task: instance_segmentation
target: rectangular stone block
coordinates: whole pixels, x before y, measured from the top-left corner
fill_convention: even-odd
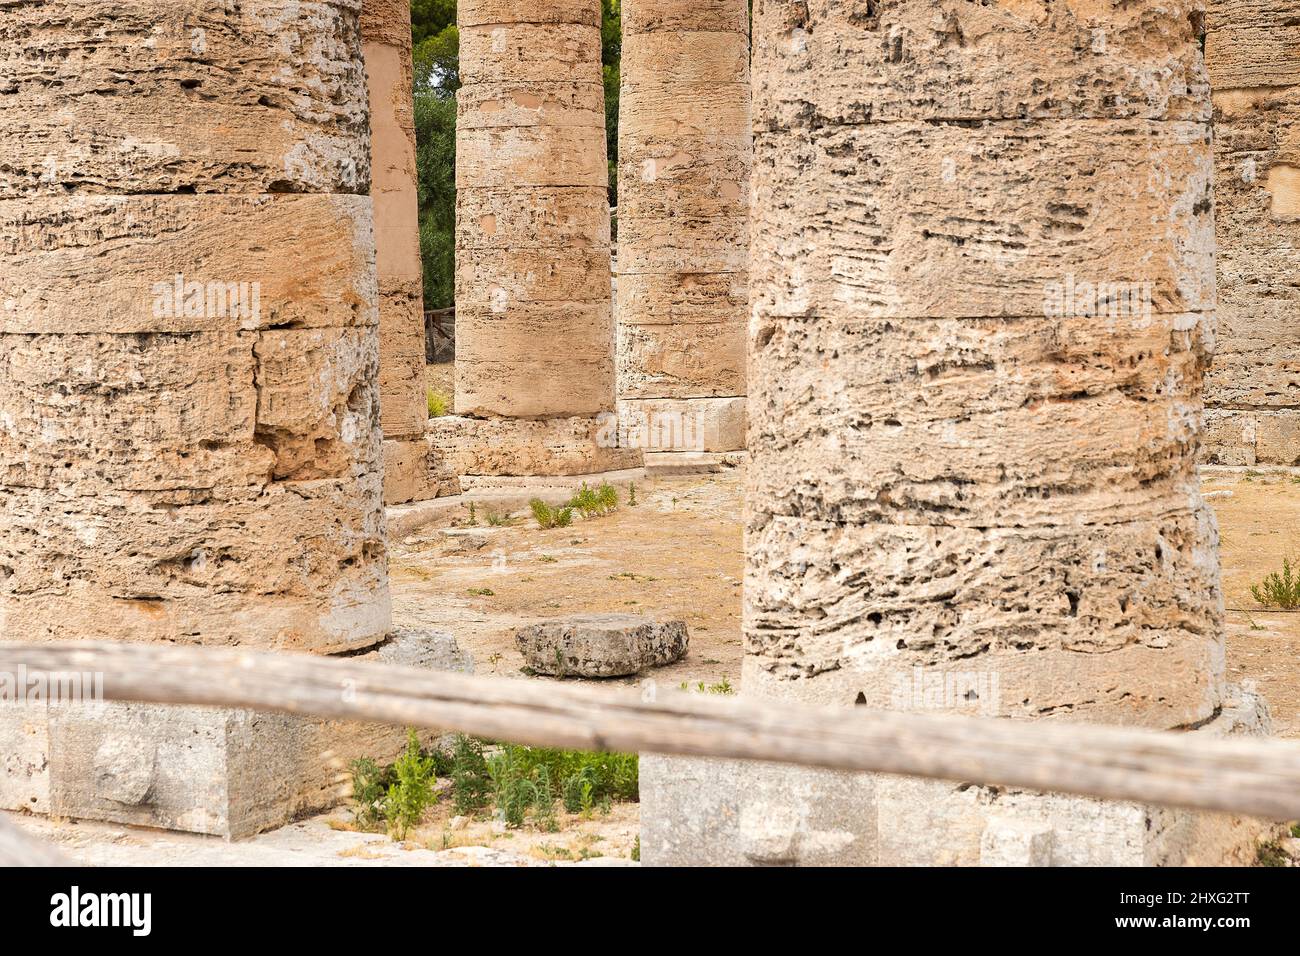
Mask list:
[[[699,452],[718,453],[746,449],[747,401],[744,397],[720,398],[620,400],[618,404],[620,428],[628,437],[626,443],[649,452]]]
[[[717,83],[685,83],[670,75],[656,72],[649,76],[625,76],[620,97],[620,111],[624,117],[633,118],[633,124],[627,127],[620,126],[620,138],[627,143],[678,142],[684,144],[698,137],[733,138],[748,141],[753,135],[748,86],[736,79]]]
[[[1195,724],[1214,714],[1223,685],[1222,599],[1217,572],[1217,529],[1207,508],[1192,513],[1175,497],[1151,520],[1117,520],[1041,529],[936,527],[889,523],[858,525],[796,517],[751,516],[747,529],[746,691],[812,703],[896,709],[899,683],[913,680],[914,668],[952,668],[996,677],[1000,715],[1163,728]]]
[[[711,29],[703,30],[656,31],[639,35],[635,43],[626,45],[623,54],[621,69],[631,77],[662,78],[683,84],[710,83],[735,83],[745,85],[749,83],[749,44],[746,32]]]
[[[610,246],[610,222],[607,190],[554,187],[529,189],[525,203],[512,188],[477,188],[459,189],[457,196],[457,247],[464,251],[491,250],[527,250],[544,251],[567,250],[608,250]]]
[[[656,31],[732,31],[749,35],[749,10],[747,0],[654,0],[654,2],[629,4],[623,12],[623,28],[626,33],[644,33]]]
[[[1204,414],[1203,464],[1233,466],[1253,466],[1257,464],[1258,433],[1259,412],[1253,411],[1207,408]]]
[[[49,758],[48,707],[46,702],[26,702],[15,700],[0,700],[0,809],[46,814],[50,813],[50,773]]]
[[[1034,4],[1006,3],[953,8],[943,0],[905,0],[889,4],[808,0],[797,3],[768,2],[754,5],[755,114],[774,124],[819,126],[926,119],[941,121],[1098,118],[1208,121],[1209,115],[1205,76],[1200,62],[1198,30],[1203,22],[1203,0],[1180,0],[1164,6],[1162,20],[1177,27],[1154,26],[1145,7],[1075,4],[1050,14]]]
[[[612,412],[602,415],[539,419],[471,418],[448,416],[431,420],[428,439],[432,452],[450,473],[460,476],[582,476],[639,468],[642,464],[641,451],[619,447],[617,416]]]
[[[390,506],[431,499],[438,496],[427,442],[422,436],[419,440],[395,441],[386,440],[383,444],[384,458],[384,485],[385,505]]]
[[[758,237],[751,264],[751,298],[759,315],[795,317],[818,313],[853,318],[1042,316],[1048,292],[1068,282],[1149,287],[1155,312],[1205,312],[1214,309],[1212,164],[1203,124],[1064,120],[1049,123],[1009,121],[977,127],[904,122],[848,127],[827,127],[795,133],[759,134],[753,189],[768,199],[755,207],[751,230]],[[1051,154],[1055,175],[1044,193],[1040,162]],[[1168,170],[1170,176],[1149,184],[1149,168]],[[907,155],[907,164],[880,163],[882,155]]]
[[[1293,85],[1300,84],[1300,26],[1290,5],[1259,0],[1219,0],[1210,6],[1207,14],[1205,56],[1215,89]]]
[[[568,21],[538,23],[520,21],[529,15],[516,10],[507,12],[504,19],[479,26],[461,19],[460,36],[461,79],[467,85],[492,83],[501,78],[527,83],[558,83],[590,81],[593,76],[599,75],[602,53],[600,30],[597,25]]]
[[[748,321],[748,272],[698,274],[689,272],[649,274],[620,274],[616,294],[619,318],[639,325],[732,324],[746,325]]]
[[[1257,429],[1256,464],[1291,466],[1300,465],[1300,408],[1262,411],[1257,415]]]
[[[618,329],[618,353],[619,397],[628,399],[653,398],[734,397],[746,394],[746,327],[738,323],[662,325],[631,325],[621,320]]]
[[[335,652],[370,646],[382,638],[391,625],[378,468],[362,477],[274,483],[258,488],[106,493],[91,497],[38,489],[9,488],[3,491],[6,519],[0,531],[0,632],[22,641],[84,640],[145,641]]]
[[[720,273],[745,274],[748,267],[748,220],[745,216],[696,218],[685,209],[680,216],[669,219],[643,217],[621,220],[619,236],[619,276],[639,274],[692,273],[707,275]]]
[[[275,328],[366,326],[378,323],[371,199],[361,196],[225,196],[159,195],[155,196],[57,197],[0,203],[0,246],[7,264],[0,274],[0,333],[59,333],[228,332]]]
[[[750,176],[751,154],[749,137],[719,137],[711,142],[696,141],[692,148],[683,148],[669,140],[646,143],[629,136],[620,138],[620,223],[649,217],[667,222],[685,211],[697,218],[723,217],[728,218],[747,217],[750,199]]]
[[[520,23],[573,24],[597,27],[601,24],[601,6],[599,0],[548,0],[544,3],[532,3],[522,4],[515,0],[459,0],[457,7],[458,21],[461,27]]]
[[[232,7],[180,7],[172,0],[141,0],[126,5],[112,0],[55,0],[39,4],[6,5],[4,31],[13,41],[0,86],[0,124],[11,133],[0,142],[0,199],[41,191],[51,194],[117,192],[367,193],[371,174],[358,20],[361,0],[244,0]],[[84,41],[87,24],[102,25],[90,43]],[[111,275],[117,271],[100,261],[98,271]],[[267,243],[277,256],[283,247]]]
[[[875,863],[877,854],[872,777],[777,764],[642,754],[640,763],[641,859],[643,866],[867,866]]]
[[[610,300],[610,253],[595,246],[544,249],[484,249],[458,262],[457,277],[458,310],[506,317],[519,305],[555,306],[562,303],[581,304],[608,309]],[[597,329],[584,338],[608,341]],[[457,322],[458,339],[463,337],[462,318],[458,311]]]
[[[406,747],[407,731],[399,726],[336,721],[234,709],[131,703],[62,700],[48,704],[0,703],[0,740],[16,746],[0,767],[0,808],[240,839],[342,803],[349,796],[351,761],[364,757],[383,763],[393,759]],[[472,662],[446,632],[398,631],[385,646],[360,660],[463,672],[472,671]],[[421,735],[426,744],[436,738],[436,731]]]
[[[378,366],[381,426],[385,438],[422,438],[428,415],[426,372],[426,347],[421,292],[409,290],[381,296],[380,362]]]
[[[761,319],[755,323],[751,395],[751,487],[774,511],[830,520],[1024,526],[1057,524],[1064,509],[1075,520],[1104,524],[1143,514],[1153,500],[1195,493],[1194,457],[1200,424],[1199,390],[1211,339],[1207,320],[1197,315],[1146,315],[1138,314],[978,320],[870,319],[821,322],[808,319]]]
[[[604,129],[604,90],[601,85],[588,81],[549,82],[544,84],[529,83],[524,81],[502,82],[500,77],[492,77],[490,82],[463,87],[457,92],[458,114],[458,127],[462,129],[529,127],[576,127]]]
[[[605,132],[603,127],[571,126],[551,127],[496,127],[463,129],[458,134],[456,177],[458,188],[587,187],[608,189],[609,174],[605,150]]]

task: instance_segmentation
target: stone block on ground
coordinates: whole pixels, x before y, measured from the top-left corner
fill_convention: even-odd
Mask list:
[[[382,763],[395,758],[406,745],[407,731],[401,726],[329,720],[228,708],[86,701],[0,705],[0,742],[11,755],[0,766],[0,808],[238,839],[284,825],[306,813],[327,809],[347,799],[350,762],[366,756]],[[448,632],[420,629],[398,629],[379,648],[354,658],[359,661],[469,673],[474,663]]]
[[[578,616],[526,626],[516,632],[516,642],[531,668],[540,673],[563,677],[611,677],[633,675],[645,669],[674,663],[685,656],[690,641],[684,621],[660,622],[634,615],[604,614]]]

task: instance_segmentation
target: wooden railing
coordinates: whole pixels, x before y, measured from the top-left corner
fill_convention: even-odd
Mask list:
[[[86,643],[35,645],[0,644],[0,672],[102,674],[106,699],[189,705],[211,705],[439,729],[539,746],[770,761],[845,771],[871,771],[1049,791],[1286,820],[1300,818],[1300,743],[1268,739],[1209,739],[1196,734],[1044,722],[811,707],[672,691],[656,695],[578,685],[471,676],[308,655],[166,646]],[[0,863],[20,844],[0,839]]]

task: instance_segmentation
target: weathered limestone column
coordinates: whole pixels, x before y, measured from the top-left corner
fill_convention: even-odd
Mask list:
[[[0,258],[0,633],[8,640],[98,639],[244,646],[325,653],[363,649],[391,636],[372,656],[442,665],[443,635],[390,634],[381,480],[377,312],[367,107],[358,0],[191,0],[51,0],[7,6],[0,24]],[[254,833],[340,801],[339,773],[353,757],[394,755],[403,745],[401,730],[223,708],[0,700],[0,808],[236,837]]]
[[[617,297],[619,414],[626,427],[642,432],[649,450],[726,452],[745,448],[745,359],[748,306],[748,211],[752,141],[749,81],[749,13],[747,0],[638,0],[624,4],[620,139],[618,292]]]
[[[755,5],[755,127],[746,606],[743,693],[834,705],[1105,723],[1223,735],[1263,728],[1257,698],[1225,690],[1216,525],[1200,496],[1195,467],[1214,312],[1214,231],[1208,85],[1199,45],[1202,9],[1195,1],[1039,6],[760,0]],[[686,848],[705,844],[726,862],[1004,865],[1019,846],[1023,866],[1218,862],[1240,844],[1236,820],[974,785],[731,764],[717,783],[687,792],[674,783],[718,772],[653,760],[643,763],[643,861],[677,862]]]
[[[385,501],[396,504],[433,497],[425,433],[428,418],[425,375],[425,356],[414,115],[410,0],[363,0],[362,29],[370,101],[372,181],[379,302],[379,386],[383,438]]]
[[[544,0],[523,4],[500,0],[466,0],[457,6],[461,38],[458,136],[457,311],[456,416],[431,422],[433,448],[459,476],[589,474],[636,465],[636,457],[616,446],[608,184],[604,120],[599,0]]]
[[[0,630],[9,640],[102,639],[240,645],[328,652],[365,647],[383,638],[390,621],[380,494],[376,312],[365,87],[357,22],[361,0],[210,2],[56,0],[6,7],[0,30],[0,228],[5,268],[0,269],[0,492]]]
[[[1300,2],[1285,0],[1267,4],[1223,0],[1211,5],[1206,51],[1215,108],[1216,135],[1219,332],[1216,357],[1207,384],[1206,463],[1232,465],[1300,465],[1300,341],[1296,334],[1300,303],[1295,277],[1300,273]]]

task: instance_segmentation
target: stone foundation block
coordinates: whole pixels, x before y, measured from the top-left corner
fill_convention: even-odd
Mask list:
[[[361,757],[391,760],[405,747],[406,731],[402,727],[316,719],[235,709],[112,702],[60,702],[45,704],[0,703],[0,748],[4,753],[0,783],[0,808],[240,839],[280,826],[302,815],[335,806],[348,796],[350,762]],[[472,672],[472,659],[458,647],[452,635],[443,632],[404,630],[394,632],[382,647],[358,659],[447,671]]]
[[[878,774],[850,774],[750,762],[645,755],[641,761],[642,863],[653,866],[731,865],[1030,866],[1214,866],[1250,864],[1259,840],[1277,826],[1271,822],[1225,814],[1155,807],[1072,796]],[[1251,688],[1228,686],[1222,713],[1193,733],[1217,737],[1268,735],[1271,725],[1266,704]]]

